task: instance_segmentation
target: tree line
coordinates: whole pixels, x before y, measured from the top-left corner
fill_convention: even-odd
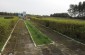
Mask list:
[[[12,13],[4,12],[0,12],[0,15],[11,16],[17,16],[19,14],[17,13]]]
[[[66,13],[55,13],[50,15],[52,17],[68,17],[70,16]]]

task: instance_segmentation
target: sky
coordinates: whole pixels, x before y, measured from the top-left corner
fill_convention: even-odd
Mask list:
[[[85,1],[85,0],[4,0],[0,0],[0,12],[3,12],[1,11],[6,12],[16,12],[20,13],[24,11],[28,14],[42,15],[49,15],[54,13],[58,13],[67,12],[68,8],[69,10],[69,5],[72,4],[77,4],[81,1],[81,2],[84,1]]]

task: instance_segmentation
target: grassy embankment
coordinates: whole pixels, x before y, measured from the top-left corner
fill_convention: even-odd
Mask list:
[[[77,40],[85,43],[85,20],[74,19],[62,18],[57,18],[49,17],[45,17],[43,18],[34,18],[30,19],[33,20],[35,22],[50,28],[63,34],[68,36]]]
[[[52,43],[51,39],[50,39],[44,34],[34,26],[32,24],[30,21],[26,20],[25,23],[26,21],[26,25],[27,25],[30,32],[34,41],[36,44],[37,45],[47,44]]]
[[[18,17],[16,17],[8,19],[4,19],[4,17],[0,17],[0,50],[1,50],[9,35],[11,31],[18,19]]]

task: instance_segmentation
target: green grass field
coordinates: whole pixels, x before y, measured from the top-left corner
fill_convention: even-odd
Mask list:
[[[3,46],[9,35],[11,31],[18,19],[18,17],[14,17],[13,19],[4,19],[4,17],[0,17],[0,51]]]
[[[26,20],[25,23],[26,21],[26,25],[27,25],[30,32],[34,41],[36,44],[37,45],[47,44],[52,43],[51,39],[50,39],[40,31],[34,26],[32,24],[30,21]]]

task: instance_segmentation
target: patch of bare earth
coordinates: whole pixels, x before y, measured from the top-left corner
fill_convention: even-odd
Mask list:
[[[63,54],[55,45],[51,44],[42,46],[41,47],[43,55],[63,55]]]
[[[25,25],[23,20],[20,20],[16,26],[13,33],[12,34],[11,38],[5,48],[2,54],[5,55],[42,55],[41,50],[40,48],[34,46],[34,45],[31,39],[27,29]]]

